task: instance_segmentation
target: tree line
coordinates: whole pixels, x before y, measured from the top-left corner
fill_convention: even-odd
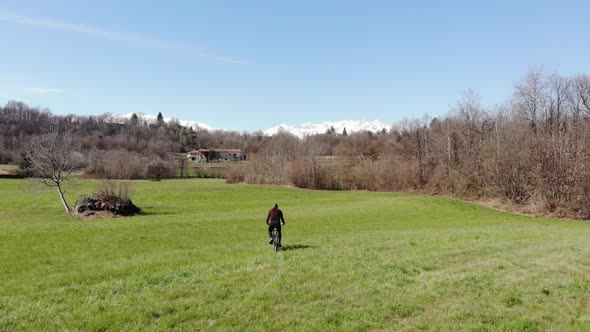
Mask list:
[[[176,120],[165,122],[160,112],[156,121],[152,123],[143,119],[142,115],[134,114],[128,119],[106,113],[100,116],[54,115],[49,110],[30,106],[22,102],[10,101],[4,107],[0,107],[0,164],[26,164],[26,148],[34,139],[54,130],[65,132],[75,130],[76,134],[77,150],[85,156],[85,165],[89,176],[112,177],[121,172],[116,177],[138,178],[143,177],[149,163],[156,160],[164,163],[173,176],[178,163],[184,165],[185,160],[180,153],[185,153],[193,149],[204,148],[237,148],[254,154],[263,143],[264,138],[261,133],[241,133],[229,131],[210,131],[180,125]]]
[[[278,183],[317,189],[355,189],[381,191],[412,191],[448,194],[463,197],[484,197],[499,198],[526,211],[579,218],[590,219],[590,77],[586,74],[567,76],[531,71],[513,85],[513,93],[501,105],[489,107],[482,105],[479,96],[473,91],[466,91],[447,116],[439,118],[423,118],[403,121],[393,126],[389,132],[340,135],[329,133],[307,137],[304,141],[285,134],[276,136],[261,148],[248,164],[232,170],[228,175],[229,182]]]

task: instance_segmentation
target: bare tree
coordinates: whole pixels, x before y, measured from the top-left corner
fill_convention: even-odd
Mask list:
[[[27,159],[30,161],[30,169],[33,177],[43,184],[49,187],[56,187],[61,201],[66,212],[70,213],[70,208],[64,196],[65,192],[64,187],[64,183],[70,179],[72,172],[78,168],[83,160],[82,155],[76,151],[76,134],[73,130],[62,132],[54,128],[40,136],[33,137],[30,142],[26,154]]]
[[[546,96],[545,91],[546,87],[545,78],[543,72],[539,70],[530,70],[524,78],[514,86],[514,97],[515,107],[529,123],[529,125],[535,136],[536,136],[538,129],[538,123],[540,114],[545,106],[546,101],[545,98]]]
[[[180,172],[180,177],[184,177],[184,170],[186,169],[187,159],[185,156],[182,156],[176,159],[176,160],[179,166]]]
[[[590,113],[590,76],[586,74],[581,74],[574,77],[572,81],[571,87],[573,91],[570,93],[573,99],[572,102],[578,114],[585,111],[588,116]]]

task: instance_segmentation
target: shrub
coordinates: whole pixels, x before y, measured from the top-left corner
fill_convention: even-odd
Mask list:
[[[147,179],[151,179],[157,181],[159,181],[164,178],[169,178],[170,176],[171,171],[169,167],[162,161],[156,161],[147,166],[145,172],[145,176]]]
[[[285,184],[289,183],[287,172],[288,164],[302,154],[302,150],[301,141],[297,138],[288,134],[279,134],[272,138],[246,165],[244,169],[244,178],[246,182],[260,184]]]
[[[415,162],[411,161],[401,161],[391,158],[384,158],[376,161],[368,160],[364,160],[352,166],[347,166],[344,162],[341,166],[344,170],[340,172],[347,175],[344,180],[348,187],[355,189],[374,191],[393,191],[414,190],[420,187],[420,183]]]
[[[147,158],[136,152],[120,150],[103,151],[97,150],[88,154],[88,166],[84,172],[83,177],[90,178],[123,179],[134,179],[143,178],[145,173],[145,166]]]
[[[341,179],[339,170],[335,167],[329,167],[321,164],[313,157],[308,156],[308,157],[295,160],[288,163],[287,168],[288,181],[293,185],[300,188],[324,190],[341,190],[347,187]]]
[[[228,168],[225,175],[226,183],[240,183],[245,181],[245,176],[244,171],[242,167],[238,165],[233,165]]]
[[[126,200],[130,199],[132,193],[131,182],[123,180],[119,180],[105,179],[99,185],[97,192],[97,196],[102,199],[107,199],[113,197],[117,197],[121,199]]]
[[[579,186],[578,192],[573,203],[573,210],[577,212],[578,216],[583,219],[588,220],[590,219],[590,174],[584,174],[579,181],[578,188]]]
[[[313,189],[317,189],[318,185],[316,182],[318,177],[314,172],[319,170],[313,168],[312,164],[304,159],[299,159],[293,161],[288,164],[287,169],[287,176],[290,183],[297,187],[302,188]]]

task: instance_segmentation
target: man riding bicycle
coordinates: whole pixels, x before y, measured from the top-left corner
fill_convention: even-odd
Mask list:
[[[277,228],[279,236],[279,246],[281,246],[281,236],[282,238],[281,229],[281,223],[285,226],[285,222],[282,211],[278,208],[278,204],[275,203],[272,209],[269,210],[266,220],[266,224],[269,225],[268,231],[269,237],[271,237],[269,244],[273,244],[272,235],[273,228]]]

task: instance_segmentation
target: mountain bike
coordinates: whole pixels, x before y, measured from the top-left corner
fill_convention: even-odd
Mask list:
[[[280,246],[279,235],[278,229],[276,227],[272,230],[271,234],[274,251],[276,252],[278,251]]]

